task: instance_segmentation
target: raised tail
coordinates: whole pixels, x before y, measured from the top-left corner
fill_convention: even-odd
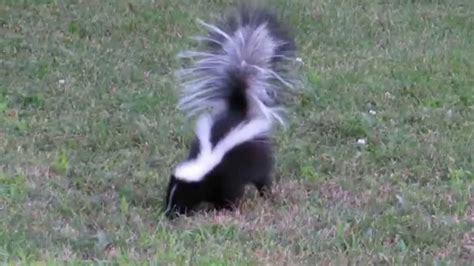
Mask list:
[[[263,116],[283,122],[279,111],[283,109],[281,103],[282,97],[293,85],[289,75],[289,68],[295,60],[296,49],[295,44],[288,31],[279,23],[274,15],[267,11],[262,9],[241,8],[240,10],[220,23],[215,25],[200,21],[198,22],[208,30],[208,36],[195,38],[205,43],[205,47],[200,51],[186,51],[180,54],[181,57],[191,59],[194,64],[178,72],[183,87],[179,107],[190,115],[199,113],[209,108],[218,108],[218,111],[228,110],[245,112],[246,116]]]

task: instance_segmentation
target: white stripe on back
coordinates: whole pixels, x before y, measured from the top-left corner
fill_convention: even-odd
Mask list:
[[[200,152],[196,158],[182,163],[175,169],[174,176],[178,179],[188,182],[198,182],[200,181],[221,162],[226,153],[233,149],[235,147],[243,143],[253,139],[265,133],[271,129],[272,123],[270,119],[261,118],[242,122],[234,128],[222,139],[221,139],[213,149],[210,141],[212,124],[211,118],[207,115],[202,115],[197,122],[196,132],[200,143]]]

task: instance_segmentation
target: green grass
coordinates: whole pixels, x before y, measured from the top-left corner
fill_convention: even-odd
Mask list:
[[[290,106],[292,120],[289,129],[278,133],[278,165],[273,200],[265,201],[250,190],[239,211],[234,213],[210,213],[170,222],[162,217],[161,207],[171,167],[184,158],[191,137],[190,122],[176,109],[177,85],[172,73],[179,64],[174,54],[191,44],[186,37],[199,33],[194,18],[212,19],[232,3],[225,0],[214,1],[166,0],[156,1],[4,0],[0,5],[0,262],[30,263],[40,261],[56,264],[64,262],[152,262],[156,264],[238,265],[365,264],[466,264],[473,259],[474,186],[474,0],[437,1],[358,1],[328,0],[274,1],[295,29],[304,65],[301,71],[303,87]],[[356,144],[358,139],[367,140],[365,145]]]

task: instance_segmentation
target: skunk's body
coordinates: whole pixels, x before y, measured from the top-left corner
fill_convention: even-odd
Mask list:
[[[177,167],[170,179],[166,197],[166,214],[186,213],[192,210],[201,202],[211,202],[218,208],[231,208],[235,206],[242,195],[247,184],[254,184],[262,195],[271,189],[273,160],[270,130],[274,121],[282,122],[278,107],[284,87],[291,84],[285,76],[285,68],[295,57],[295,43],[278,23],[275,17],[265,10],[243,8],[236,14],[217,26],[201,22],[209,31],[209,36],[198,38],[207,44],[207,52],[185,52],[184,56],[197,60],[196,64],[180,72],[182,78],[184,90],[179,106],[191,115],[200,114],[196,130],[197,139],[193,142],[188,159]],[[208,108],[214,109],[212,114],[206,114]]]

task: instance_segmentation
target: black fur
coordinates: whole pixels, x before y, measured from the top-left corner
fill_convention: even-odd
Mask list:
[[[232,209],[237,206],[247,184],[253,184],[257,189],[262,197],[271,191],[272,180],[271,176],[274,163],[272,151],[271,140],[267,137],[263,137],[240,145],[228,152],[220,164],[209,173],[206,176],[203,181],[190,183],[179,180],[172,175],[167,189],[166,206],[173,205],[167,212],[168,216],[176,214],[183,214],[188,213],[194,209],[199,204],[203,202],[213,203],[216,209]],[[230,129],[245,119],[244,112],[235,111],[224,113],[215,120],[212,130],[211,144],[215,145],[219,140],[223,138]],[[196,138],[192,144],[188,159],[195,159],[199,152],[199,142]],[[169,202],[171,189],[176,185],[177,187],[176,191],[173,197],[174,202]]]
[[[254,185],[262,196],[270,192],[272,184],[272,171],[274,164],[271,136],[265,136],[244,143],[235,147],[227,153],[219,164],[199,182],[186,182],[178,179],[172,174],[169,182],[166,195],[166,215],[172,217],[176,214],[190,214],[200,203],[205,202],[213,203],[217,209],[232,209],[237,206],[244,192],[246,185]],[[211,142],[214,147],[235,125],[252,118],[249,112],[250,106],[247,91],[249,89],[248,74],[237,66],[229,68],[221,78],[219,90],[216,96],[226,101],[226,109],[214,118],[211,133]],[[243,7],[237,14],[224,21],[219,27],[228,33],[233,33],[240,27],[248,25],[259,25],[266,22],[268,31],[276,39],[284,41],[283,45],[279,46],[276,53],[290,57],[294,55],[295,45],[293,40],[288,33],[277,21],[276,17],[266,10],[252,10]],[[188,159],[196,158],[200,151],[199,142],[196,138],[191,146]],[[222,46],[209,42],[208,47],[219,52]],[[275,72],[280,58],[275,57],[271,63]],[[221,36],[210,33],[211,38],[223,42]]]

